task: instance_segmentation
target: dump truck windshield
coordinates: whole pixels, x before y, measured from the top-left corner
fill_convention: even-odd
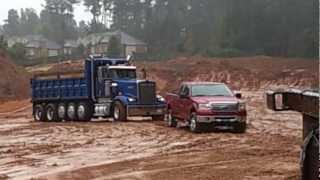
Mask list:
[[[193,85],[191,89],[191,92],[193,97],[204,96],[228,96],[228,97],[232,96],[232,92],[230,90],[226,85],[220,84],[209,84],[207,85]]]
[[[112,78],[117,79],[135,79],[137,78],[136,71],[135,69],[113,69],[109,71],[111,72],[110,73],[112,77]]]

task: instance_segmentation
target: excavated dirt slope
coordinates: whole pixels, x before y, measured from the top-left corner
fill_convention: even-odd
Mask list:
[[[235,134],[227,132],[215,132],[199,134],[193,134],[184,128],[173,129],[166,126],[164,122],[154,122],[141,118],[131,118],[129,122],[115,123],[102,119],[87,123],[67,122],[57,123],[45,123],[33,122],[31,112],[31,106],[28,100],[8,102],[0,105],[0,179],[85,179],[144,179],[161,180],[165,179],[190,180],[204,179],[237,180],[241,179],[252,180],[266,180],[299,179],[299,157],[302,129],[301,114],[290,112],[276,113],[265,108],[265,89],[294,86],[302,89],[316,86],[318,79],[318,62],[310,60],[261,57],[225,59],[207,59],[199,57],[193,58],[181,58],[164,62],[136,63],[140,69],[146,67],[150,78],[156,80],[158,84],[159,91],[163,93],[176,89],[181,81],[206,80],[225,82],[235,89],[241,89],[248,106],[248,130],[246,134]],[[34,72],[56,70],[56,64],[49,67],[33,67],[28,70]],[[81,67],[82,62],[64,63],[64,69],[77,69]]]
[[[21,99],[26,98],[29,96],[30,92],[30,83],[29,79],[30,77],[28,73],[24,69],[13,64],[9,57],[4,53],[5,52],[0,51],[0,101],[2,100],[15,99]]]

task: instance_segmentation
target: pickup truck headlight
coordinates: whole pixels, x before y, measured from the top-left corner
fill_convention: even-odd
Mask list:
[[[246,103],[242,102],[243,103],[239,103],[238,110],[241,111],[245,111],[246,109]]]
[[[129,97],[128,100],[130,102],[136,102],[136,99],[134,98]]]
[[[157,96],[157,100],[161,102],[165,102],[165,100],[162,96],[158,95]]]
[[[199,109],[210,109],[211,108],[211,104],[200,104],[198,105]]]

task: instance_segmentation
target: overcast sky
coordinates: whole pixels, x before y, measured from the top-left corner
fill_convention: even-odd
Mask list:
[[[20,11],[21,8],[34,8],[37,12],[39,14],[41,10],[42,9],[43,9],[42,5],[44,4],[44,0],[5,0],[7,1],[1,0],[4,1],[0,6],[0,24],[2,25],[4,24],[4,20],[7,19],[8,11],[8,10],[12,9],[16,9]],[[85,7],[81,5],[77,5],[75,8],[75,13],[74,11],[75,19],[78,21],[83,20],[88,21],[92,18],[91,17],[90,13],[85,11]]]

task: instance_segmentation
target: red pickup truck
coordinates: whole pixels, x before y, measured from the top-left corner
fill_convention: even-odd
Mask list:
[[[167,94],[166,98],[167,106],[167,116],[166,120],[169,127],[176,127],[179,121],[185,124],[187,124],[192,132],[201,132],[206,127],[214,127],[215,129],[228,130],[232,130],[239,133],[245,133],[246,129],[246,122],[247,116],[246,105],[242,98],[240,93],[234,94],[225,84],[208,82],[186,82],[181,85],[178,94]]]

